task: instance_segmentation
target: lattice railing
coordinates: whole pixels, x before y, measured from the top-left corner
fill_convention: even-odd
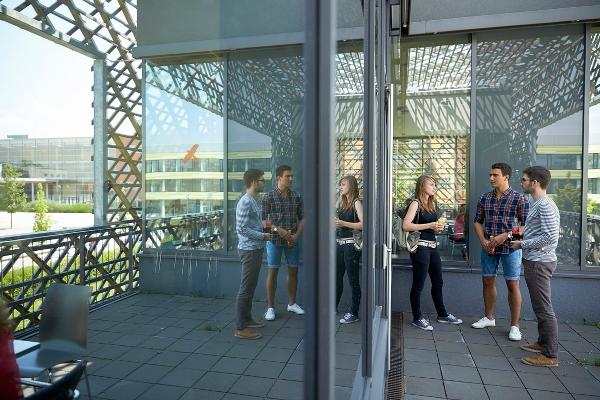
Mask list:
[[[146,248],[167,249],[185,249],[208,250],[217,250],[223,248],[224,229],[223,228],[223,211],[200,214],[189,214],[172,217],[150,219],[146,221],[145,242]]]
[[[92,306],[121,295],[138,286],[139,274],[137,253],[141,246],[141,230],[133,223],[38,234],[21,235],[3,238],[0,248],[0,276],[2,283],[2,299],[8,304],[10,315],[17,325],[16,331],[34,329],[39,322],[42,302],[49,286],[53,283],[63,283],[89,286],[92,290],[91,301]]]

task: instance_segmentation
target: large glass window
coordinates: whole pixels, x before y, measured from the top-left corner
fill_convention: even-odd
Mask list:
[[[206,61],[173,65],[158,65],[148,62],[146,68],[145,111],[145,170],[147,244],[162,247],[190,247],[215,250],[223,247],[223,214],[225,195],[223,182],[225,178],[224,161],[223,83],[224,61],[211,59]]]
[[[467,258],[468,224],[467,191],[470,118],[471,46],[466,37],[464,40],[448,41],[439,43],[415,44],[404,42],[396,45],[396,56],[401,62],[397,64],[394,73],[395,90],[393,99],[394,105],[393,179],[392,188],[393,203],[395,208],[405,207],[406,201],[414,196],[414,186],[417,177],[424,174],[435,176],[438,190],[436,196],[439,211],[447,217],[448,228],[439,238],[439,249],[443,259],[463,260]],[[400,257],[407,258],[409,253],[401,252]]]
[[[551,170],[553,180],[548,192],[560,209],[561,225],[557,255],[560,268],[578,268],[580,260],[581,217],[582,141],[583,136],[584,40],[582,27],[554,28],[546,34],[537,30],[533,34],[513,33],[483,34],[477,36],[476,95],[475,160],[475,173],[470,204],[474,207],[481,193],[491,190],[488,178],[490,165],[494,162],[506,162],[513,167],[512,187],[521,190],[519,181],[524,168],[531,165],[544,165]]]
[[[586,261],[587,265],[596,267],[600,266],[600,27],[594,27],[591,34],[589,108],[589,123],[588,127],[589,137],[587,186],[588,191],[587,196],[587,224],[586,247]]]

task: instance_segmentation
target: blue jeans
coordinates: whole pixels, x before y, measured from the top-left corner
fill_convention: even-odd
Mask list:
[[[285,253],[286,261],[288,267],[292,267],[297,268],[299,265],[299,258],[300,252],[299,247],[299,243],[297,243],[292,247],[281,246],[277,245],[270,241],[266,244],[267,254],[267,263],[269,268],[279,268],[281,264],[282,254]]]
[[[482,248],[481,255],[481,270],[483,276],[496,276],[500,260],[502,263],[503,273],[505,280],[519,280],[520,278],[521,268],[522,250],[516,250],[509,254],[500,254],[490,255]]]

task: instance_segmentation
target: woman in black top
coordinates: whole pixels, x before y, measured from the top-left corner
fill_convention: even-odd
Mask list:
[[[358,315],[361,296],[361,291],[359,279],[359,264],[361,253],[354,247],[353,232],[354,229],[362,230],[363,208],[360,200],[357,180],[352,176],[344,176],[340,181],[340,198],[338,202],[336,224],[336,310],[340,301],[343,289],[343,281],[344,273],[347,272],[349,282],[352,292],[352,305],[350,310],[340,319],[340,323],[346,324],[355,322],[359,320]]]
[[[436,186],[434,177],[424,175],[417,179],[414,199],[410,201],[402,227],[406,231],[421,231],[420,237],[416,252],[409,255],[413,266],[413,278],[410,297],[413,319],[412,325],[424,330],[434,330],[429,321],[422,316],[420,304],[420,297],[427,275],[429,274],[432,286],[431,293],[438,317],[437,322],[444,323],[459,324],[463,321],[446,312],[443,299],[443,285],[441,261],[437,248],[436,233],[441,233],[445,227],[444,223],[439,223],[436,209],[435,198]]]

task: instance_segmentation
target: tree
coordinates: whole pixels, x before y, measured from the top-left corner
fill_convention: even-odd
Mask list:
[[[575,212],[581,212],[581,189],[576,187],[569,182],[558,189],[553,199],[560,211]]]
[[[4,193],[2,200],[7,211],[10,215],[11,229],[13,228],[13,214],[19,210],[22,209],[26,202],[26,197],[23,182],[18,181],[18,179],[22,174],[10,164],[5,164],[2,170]]]
[[[38,182],[37,187],[37,196],[34,207],[35,211],[35,215],[34,222],[33,231],[39,232],[42,231],[46,231],[50,229],[51,222],[47,214],[48,210],[48,204],[45,198],[42,184]]]

